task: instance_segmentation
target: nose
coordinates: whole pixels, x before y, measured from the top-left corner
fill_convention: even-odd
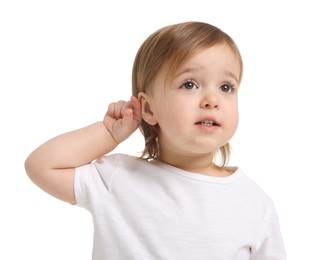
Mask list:
[[[219,99],[216,93],[210,92],[207,93],[206,92],[203,98],[202,97],[201,106],[203,108],[214,109],[219,107]]]

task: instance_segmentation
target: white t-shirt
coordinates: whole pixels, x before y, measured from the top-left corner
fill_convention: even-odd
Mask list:
[[[117,154],[103,157],[96,162],[76,168],[75,179],[75,192],[77,205],[85,208],[90,211],[93,217],[94,229],[93,260],[101,259],[114,260],[159,260],[163,259],[178,260],[285,260],[285,254],[277,216],[272,202],[258,186],[252,181],[239,169],[227,177],[211,177],[182,170],[155,160],[149,161],[125,155]]]

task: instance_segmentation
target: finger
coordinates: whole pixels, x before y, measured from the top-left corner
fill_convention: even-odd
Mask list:
[[[124,111],[124,107],[126,103],[125,101],[121,100],[119,100],[119,101],[115,103],[114,112],[114,117],[117,119],[121,119],[123,117]]]
[[[137,128],[137,122],[138,121],[134,120],[134,113],[132,108],[129,108],[125,110],[124,113],[122,121],[122,125],[127,128],[132,130]]]
[[[127,110],[132,110],[134,109],[133,106],[130,101],[126,101],[128,102],[124,102],[122,106],[121,111],[122,117],[124,117],[126,113]]]
[[[116,102],[112,102],[114,103],[110,103],[108,106],[107,113],[110,117],[114,117],[115,111],[114,113],[115,110]]]

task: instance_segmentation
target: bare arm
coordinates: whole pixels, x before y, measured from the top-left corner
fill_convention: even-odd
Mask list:
[[[130,136],[136,130],[140,123],[141,119],[140,105],[137,99],[132,97],[130,102],[121,101],[110,104],[103,122],[98,122],[86,127],[60,135],[44,143],[31,153],[25,162],[25,168],[28,175],[32,181],[49,194],[62,200],[73,204],[76,203],[74,192],[74,172],[76,167],[89,163],[101,156],[111,151],[120,143]]]

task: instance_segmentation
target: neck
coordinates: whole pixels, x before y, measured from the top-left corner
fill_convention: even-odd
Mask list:
[[[165,151],[161,151],[158,160],[162,162],[173,166],[186,171],[194,173],[201,174],[209,176],[223,177],[227,176],[231,174],[224,168],[222,168],[214,164],[213,159],[213,153],[210,153],[202,155],[187,155],[176,153],[169,152]]]

